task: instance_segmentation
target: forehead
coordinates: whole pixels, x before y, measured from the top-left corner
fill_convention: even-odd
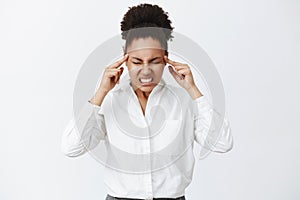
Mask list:
[[[163,56],[165,51],[162,47],[159,41],[149,37],[147,38],[142,38],[134,39],[131,43],[127,48],[127,53],[128,53],[130,57],[147,58],[151,58],[155,56]]]

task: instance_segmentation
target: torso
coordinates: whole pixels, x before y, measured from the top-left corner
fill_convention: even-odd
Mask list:
[[[147,99],[145,98],[138,98],[139,100],[139,102],[141,106],[144,117],[145,116],[145,112],[147,103]]]
[[[137,91],[137,89],[135,92],[139,101],[140,105],[141,106],[143,115],[145,116],[146,107],[148,98],[150,94],[151,93],[146,94],[145,92],[140,92],[138,95]]]

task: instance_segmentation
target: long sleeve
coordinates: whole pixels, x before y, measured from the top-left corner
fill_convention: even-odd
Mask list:
[[[233,139],[232,135],[229,121],[224,117],[223,123],[220,129],[216,129],[215,125],[215,121],[212,121],[213,115],[215,120],[222,120],[220,113],[214,109],[212,105],[208,100],[206,96],[202,96],[192,101],[195,107],[196,113],[194,116],[194,128],[195,140],[200,146],[204,148],[206,152],[212,151],[213,152],[224,153],[230,151],[233,147]]]
[[[100,140],[104,140],[106,136],[106,129],[105,124],[104,115],[99,113],[101,107],[93,104],[87,101],[84,105],[76,119],[73,117],[68,124],[65,129],[62,135],[61,142],[61,150],[66,156],[71,157],[76,157],[81,155],[94,148],[99,144]]]

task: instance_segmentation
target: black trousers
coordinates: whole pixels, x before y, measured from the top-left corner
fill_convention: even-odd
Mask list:
[[[107,195],[105,200],[143,200],[143,199],[127,198],[114,197],[108,194]],[[182,197],[172,198],[153,198],[153,200],[186,200],[185,197],[186,196],[180,196]]]

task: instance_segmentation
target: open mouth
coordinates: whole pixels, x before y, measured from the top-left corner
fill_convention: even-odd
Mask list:
[[[153,82],[153,78],[149,77],[151,78],[139,78],[139,82],[143,85],[151,85]]]

